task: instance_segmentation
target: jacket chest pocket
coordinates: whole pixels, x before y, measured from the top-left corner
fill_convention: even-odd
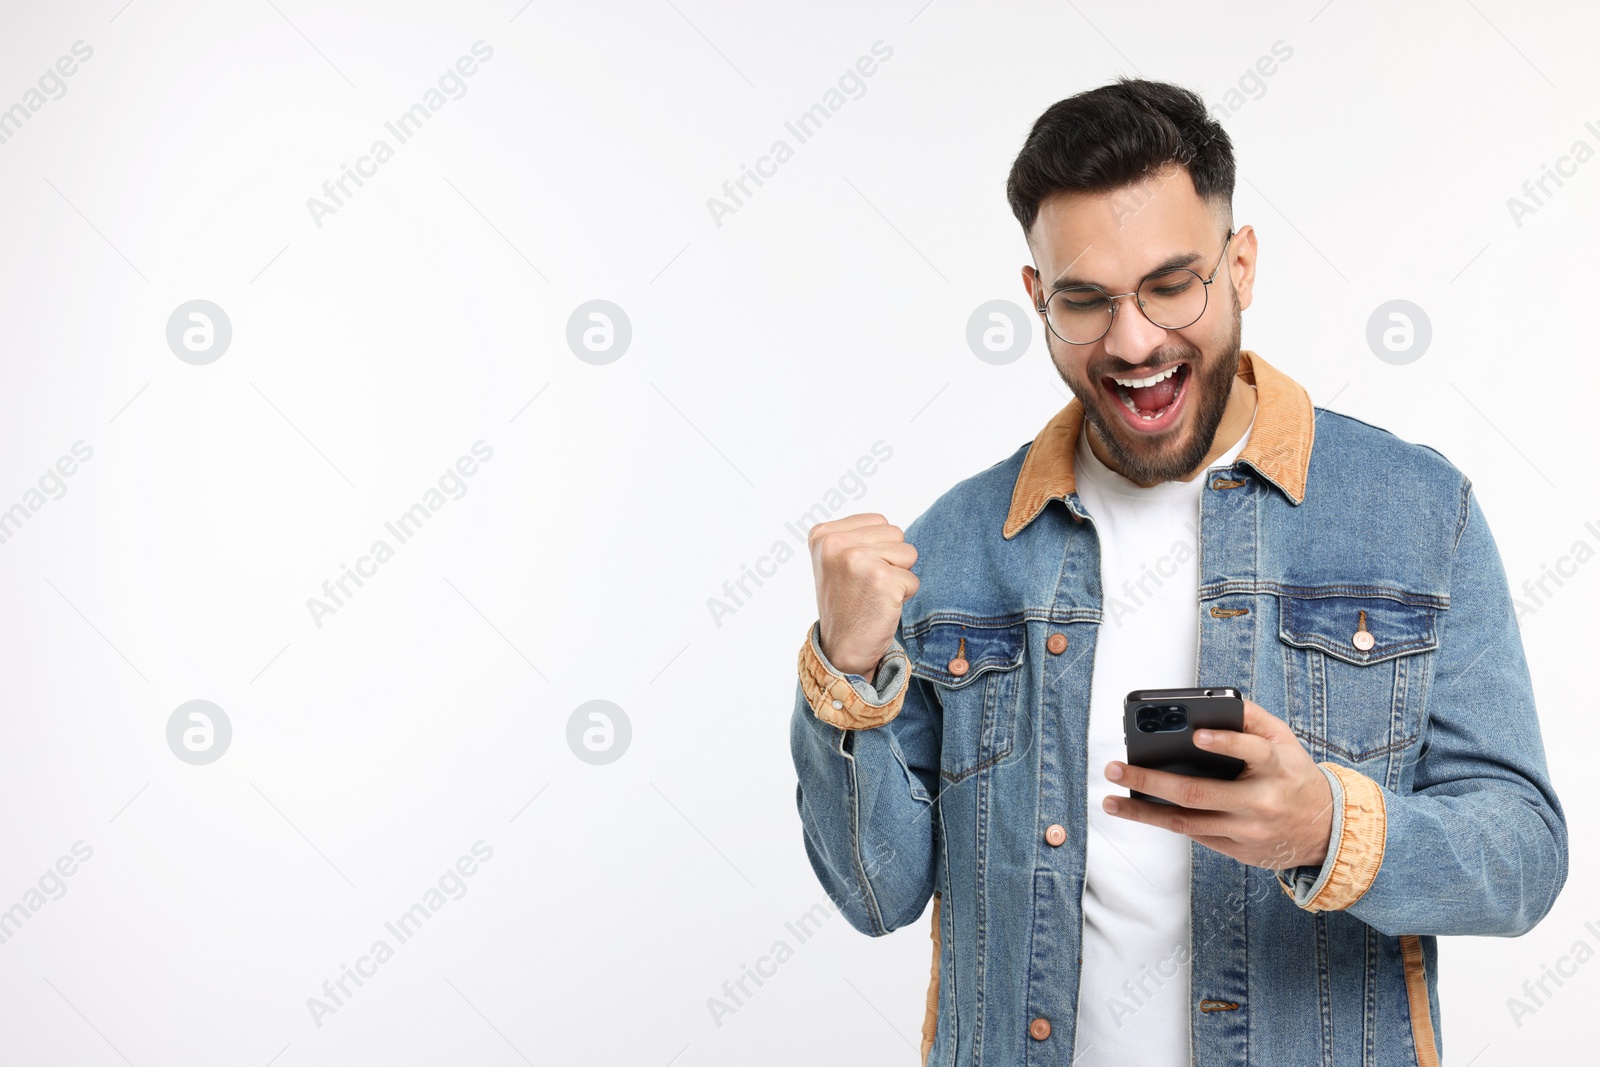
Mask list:
[[[926,625],[915,638],[908,635],[907,650],[913,675],[927,681],[942,710],[941,776],[954,784],[1006,758],[1013,750],[1026,640],[1026,622],[990,626],[971,622],[941,621]]]
[[[1289,721],[1316,760],[1335,757],[1351,765],[1402,752],[1416,741],[1420,735],[1437,634],[1438,607],[1379,596],[1284,596],[1279,597],[1280,617],[1279,636],[1283,647]]]

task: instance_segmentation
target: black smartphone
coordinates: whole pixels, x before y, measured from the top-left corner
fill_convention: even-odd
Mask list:
[[[1203,728],[1243,731],[1243,701],[1237,689],[1225,687],[1198,689],[1157,689],[1130,692],[1125,700],[1124,735],[1129,765],[1187,775],[1232,780],[1247,766],[1243,760],[1199,749],[1193,743],[1193,730]],[[1130,797],[1170,805],[1172,801],[1130,789]]]

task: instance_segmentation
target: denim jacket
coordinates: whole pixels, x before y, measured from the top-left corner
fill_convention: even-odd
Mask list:
[[[1498,551],[1468,480],[1437,452],[1313,404],[1298,383],[1246,350],[1238,374],[1257,388],[1256,424],[1235,464],[1207,473],[1198,522],[1198,686],[1231,686],[1289,724],[1330,781],[1334,800],[1329,850],[1322,864],[1274,871],[1248,865],[1191,841],[1190,1023],[1195,1067],[1244,1064],[1435,1067],[1440,1059],[1436,934],[1521,936],[1547,914],[1568,875],[1566,818],[1550,783],[1520,635]],[[1083,414],[1075,398],[1010,457],[954,485],[906,528],[920,583],[872,680],[838,671],[822,654],[814,621],[800,650],[791,737],[806,855],[829,896],[858,931],[879,937],[931,913],[932,960],[921,1049],[925,1065],[1064,1065],[1072,1061],[1079,981],[1087,790],[1087,714],[1097,634],[1104,616],[1096,528],[1075,491],[1073,455]]]

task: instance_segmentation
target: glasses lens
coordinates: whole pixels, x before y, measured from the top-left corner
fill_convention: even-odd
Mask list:
[[[1050,325],[1063,340],[1077,344],[1086,344],[1097,340],[1109,330],[1112,314],[1108,295],[1101,289],[1090,287],[1076,287],[1059,290],[1052,295],[1047,306],[1047,314]]]
[[[1192,324],[1204,313],[1207,301],[1207,287],[1195,272],[1185,269],[1177,269],[1151,276],[1141,284],[1138,295],[1145,313],[1154,324],[1167,329],[1180,329]]]

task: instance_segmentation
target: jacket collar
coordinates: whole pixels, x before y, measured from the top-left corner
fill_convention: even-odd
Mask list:
[[[1237,376],[1256,388],[1257,407],[1250,438],[1237,461],[1251,466],[1298,506],[1304,498],[1314,431],[1315,414],[1308,394],[1298,383],[1249,350],[1241,350]],[[1036,518],[1050,499],[1064,499],[1076,491],[1074,456],[1083,418],[1082,403],[1075,397],[1041,429],[1025,456],[1015,484],[1002,535],[1009,540]]]

